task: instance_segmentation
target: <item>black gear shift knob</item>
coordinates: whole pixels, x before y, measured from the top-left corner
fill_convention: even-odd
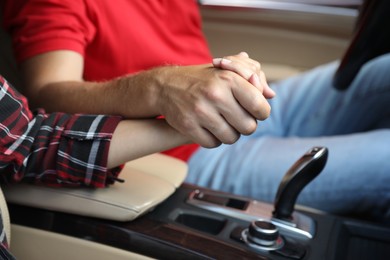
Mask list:
[[[285,220],[291,220],[296,200],[302,189],[322,171],[326,163],[328,155],[328,149],[324,147],[313,147],[298,160],[294,164],[287,172],[283,178],[279,186],[275,199],[275,207],[273,213],[274,218]]]

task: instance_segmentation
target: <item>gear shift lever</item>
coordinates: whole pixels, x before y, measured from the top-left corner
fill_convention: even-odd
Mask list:
[[[328,149],[324,147],[313,147],[307,152],[287,171],[280,184],[275,198],[275,202],[273,214],[273,217],[278,219],[290,221],[292,219],[292,215],[297,197],[303,188],[319,174],[323,169],[326,163],[328,155]]]

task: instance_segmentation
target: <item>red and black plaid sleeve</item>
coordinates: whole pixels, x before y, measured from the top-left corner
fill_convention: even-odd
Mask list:
[[[30,182],[55,186],[77,186],[104,187],[116,180],[119,168],[111,170],[106,168],[109,145],[113,132],[121,119],[121,117],[97,115],[71,115],[63,113],[55,113],[47,114],[42,110],[38,110],[33,114],[29,109],[26,99],[13,88],[4,78],[0,76],[0,169],[2,180],[8,182]]]

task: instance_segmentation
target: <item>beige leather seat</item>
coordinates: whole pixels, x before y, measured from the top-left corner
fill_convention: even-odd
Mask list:
[[[1,187],[0,189],[0,210],[2,221],[3,226],[6,233],[7,240],[9,245],[10,245],[11,241],[11,230],[10,219],[7,204],[5,199]]]
[[[126,164],[121,174],[121,178],[125,179],[125,183],[118,183],[107,189],[77,189],[55,188],[24,184],[8,185],[3,187],[3,191],[0,202],[2,215],[8,238],[12,237],[11,251],[19,260],[64,259],[90,259],[99,260],[114,259],[118,260],[133,259],[150,259],[150,258],[127,251],[93,242],[60,234],[14,224],[10,224],[6,201],[16,204],[31,206],[39,208],[120,221],[130,221],[154,209],[155,206],[162,202],[176,190],[184,180],[187,173],[187,164],[182,161],[160,154],[154,154],[130,162]]]

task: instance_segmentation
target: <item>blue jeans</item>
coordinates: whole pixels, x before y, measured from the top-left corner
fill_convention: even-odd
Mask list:
[[[277,96],[270,101],[272,109],[270,118],[259,123],[257,131],[249,136],[242,136],[238,142],[233,145],[225,145],[212,149],[201,148],[190,158],[187,182],[214,189],[250,197],[269,202],[273,202],[280,181],[291,165],[313,146],[326,146],[329,150],[328,162],[321,174],[304,188],[298,198],[298,203],[304,205],[337,214],[367,214],[390,220],[390,53],[370,61],[364,65],[347,91],[338,91],[332,87],[332,79],[339,62],[334,62],[317,68],[297,76],[272,84]]]

